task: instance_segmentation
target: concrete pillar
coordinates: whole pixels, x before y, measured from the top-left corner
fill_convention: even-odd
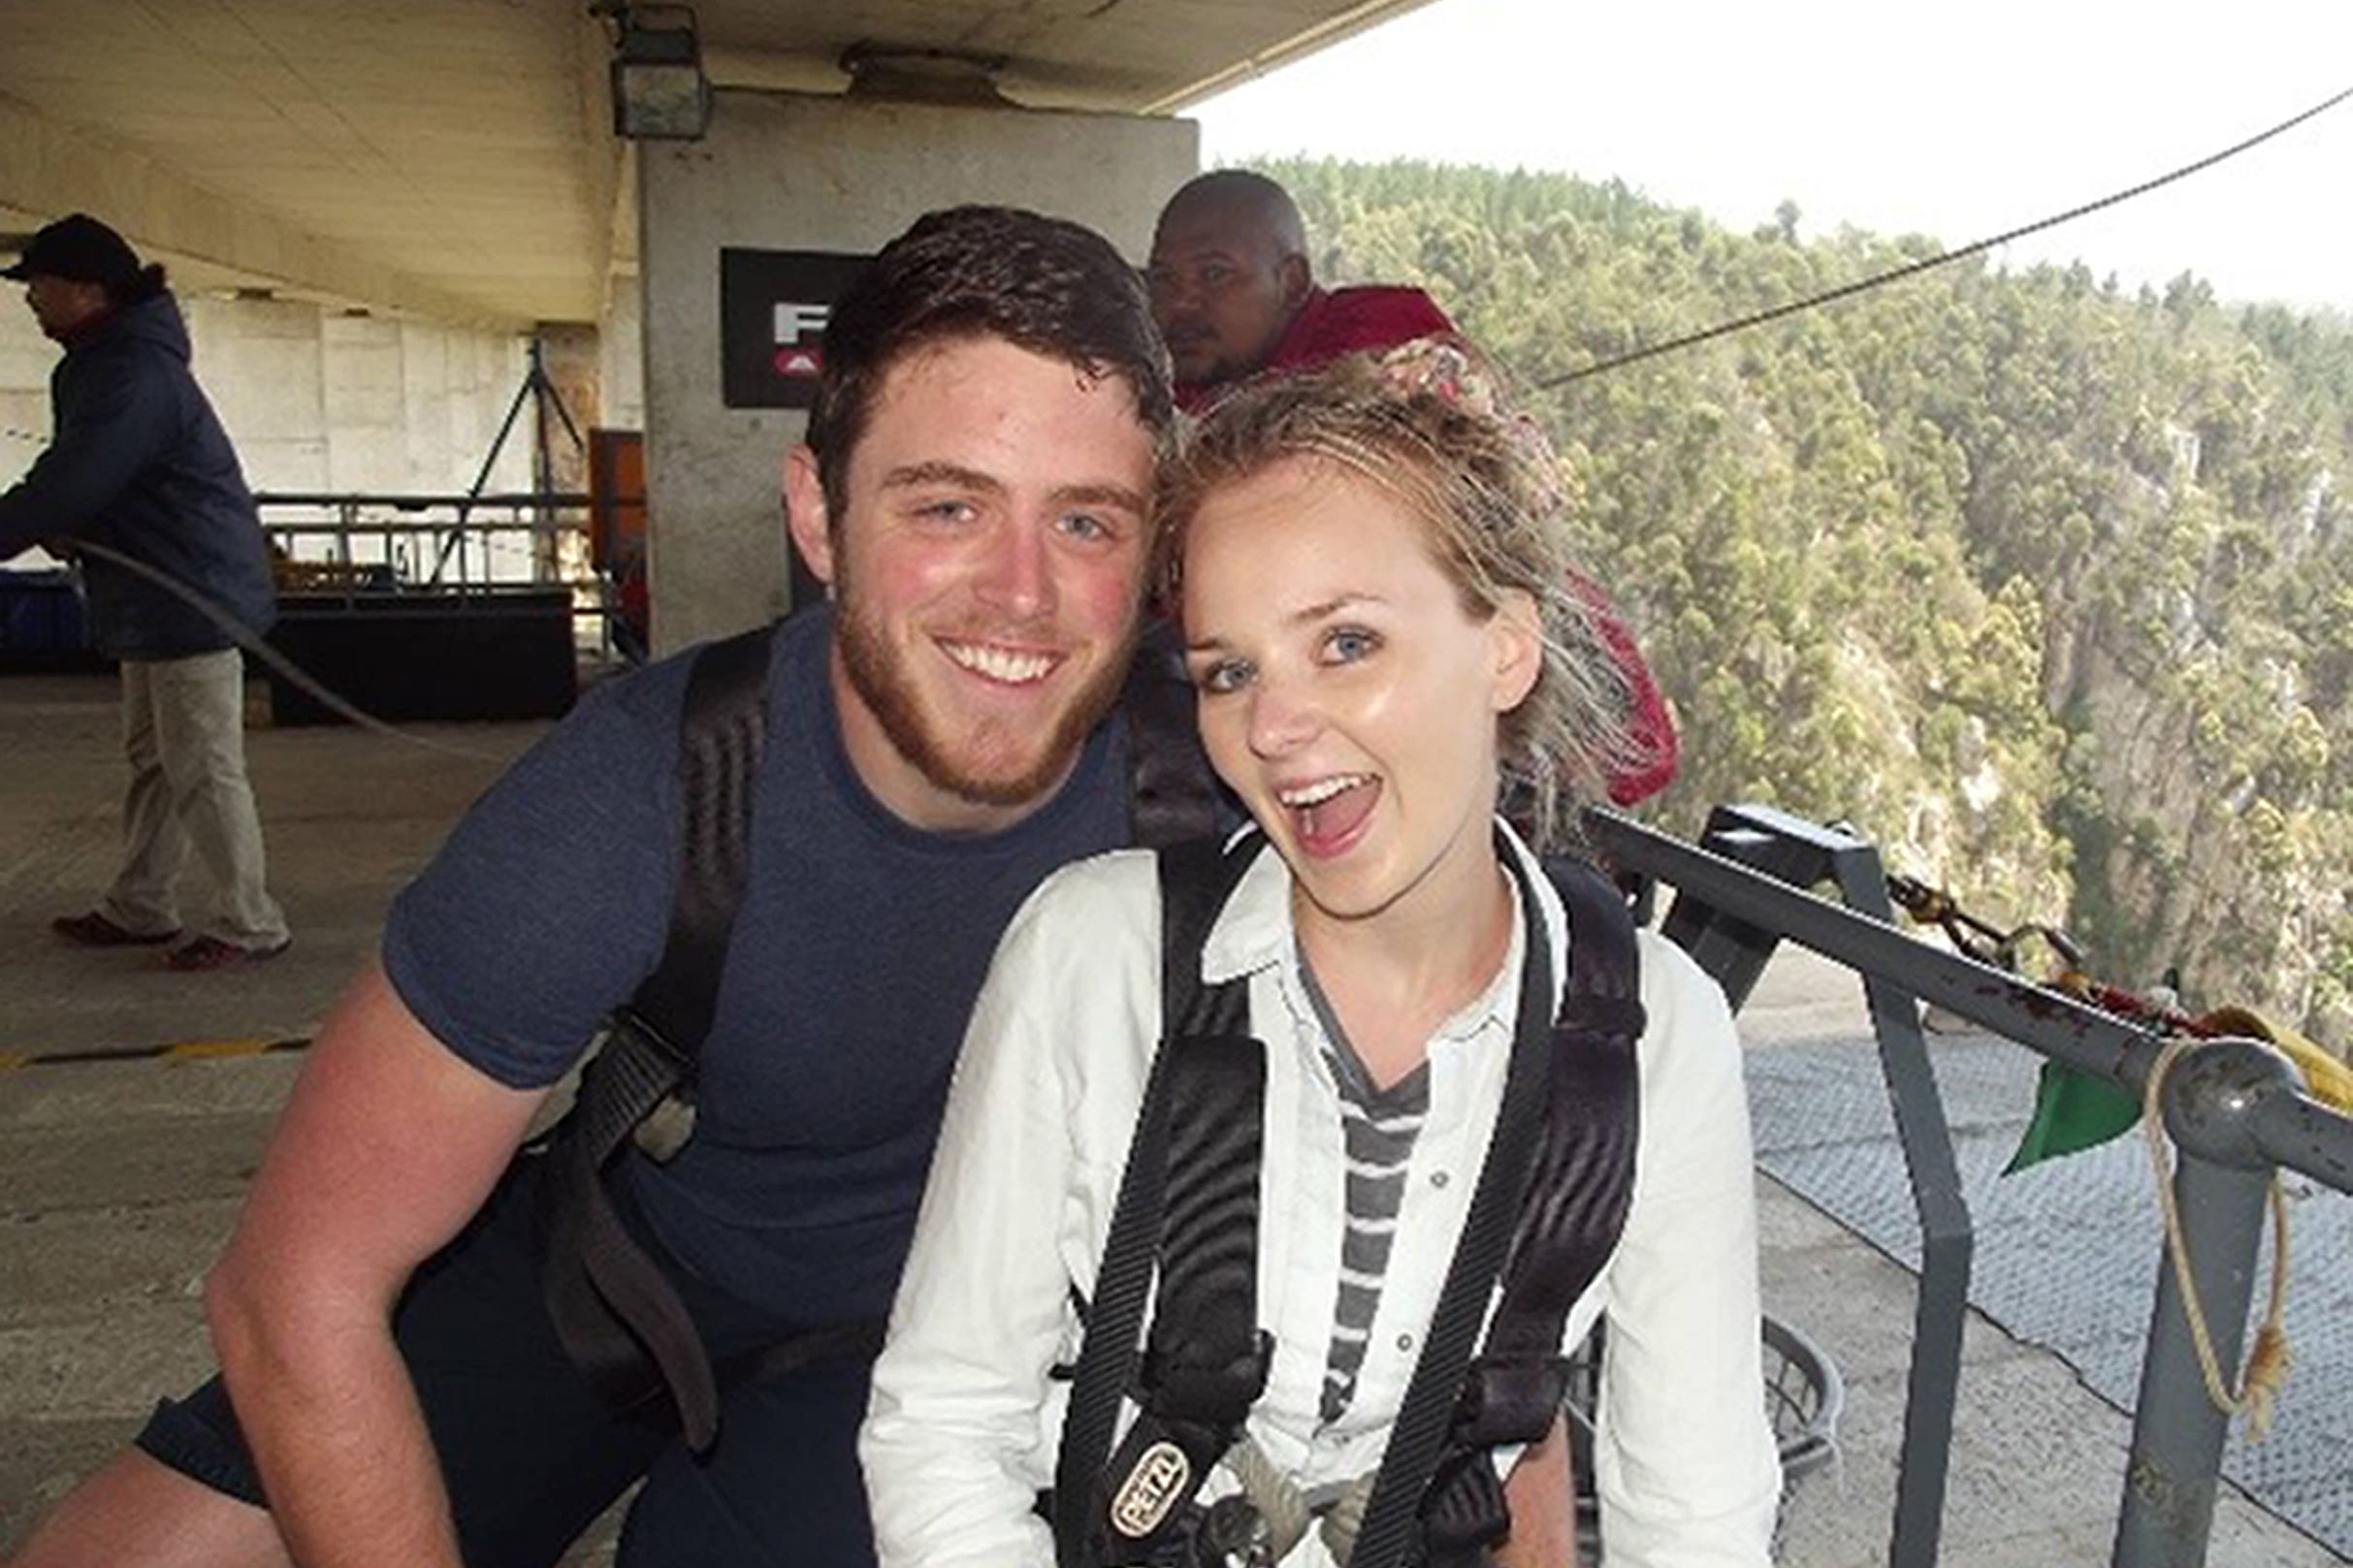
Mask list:
[[[401,489],[419,494],[446,494],[462,490],[471,479],[480,455],[472,452],[459,453],[452,449],[453,413],[449,370],[451,331],[440,325],[422,321],[400,322],[403,418],[407,440],[406,470]]]
[[[537,329],[546,374],[564,410],[561,417],[552,403],[545,411],[545,436],[550,464],[549,485],[554,491],[579,493],[588,489],[588,460],[585,445],[576,445],[564,429],[563,417],[567,416],[584,444],[589,430],[601,423],[600,353],[599,329],[585,324],[544,323]]]
[[[634,264],[626,273],[616,273],[610,282],[598,332],[601,360],[599,370],[600,425],[610,429],[643,431],[645,418],[642,290]]]
[[[780,502],[782,458],[806,422],[797,410],[726,408],[721,400],[720,249],[727,246],[870,253],[929,208],[976,201],[1031,208],[1090,224],[1135,260],[1144,258],[1160,203],[1198,167],[1197,130],[1189,121],[722,90],[704,141],[641,146],[641,250],[651,579],[656,648],[662,653],[770,619],[787,608],[788,558]]]

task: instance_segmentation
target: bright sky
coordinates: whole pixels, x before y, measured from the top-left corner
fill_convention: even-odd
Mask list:
[[[1923,232],[1954,246],[2073,207],[2217,151],[2353,86],[2353,0],[1987,0],[1923,5],[1907,0],[1438,0],[1199,107],[1205,168],[1254,156],[1405,157],[1620,178],[1668,205],[1695,207],[1742,230],[1767,221],[1784,197],[1798,203],[1805,235],[1848,224],[1886,234]],[[2353,100],[2286,135],[2173,187],[2008,247],[2008,265],[2079,258],[2134,285],[2195,270],[2226,299],[2274,299],[2353,312]]]

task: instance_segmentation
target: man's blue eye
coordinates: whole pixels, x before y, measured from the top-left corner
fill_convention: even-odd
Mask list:
[[[1061,524],[1064,531],[1079,538],[1092,540],[1113,538],[1115,530],[1104,520],[1093,514],[1078,513],[1066,516]]]

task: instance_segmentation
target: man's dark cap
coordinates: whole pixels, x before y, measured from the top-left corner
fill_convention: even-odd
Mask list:
[[[0,277],[21,281],[42,274],[74,281],[100,284],[113,291],[127,287],[137,280],[143,267],[136,253],[115,230],[86,213],[73,213],[43,228],[29,241],[16,265],[0,272]]]

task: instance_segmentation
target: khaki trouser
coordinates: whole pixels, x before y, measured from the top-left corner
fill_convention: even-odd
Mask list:
[[[101,912],[129,933],[159,935],[180,926],[173,888],[191,842],[214,883],[214,902],[195,930],[241,946],[270,948],[288,941],[289,931],[280,908],[266,889],[264,843],[243,759],[243,666],[240,652],[231,650],[174,659],[120,663],[124,744],[132,775],[123,809],[125,856],[121,871],[100,905]]]

